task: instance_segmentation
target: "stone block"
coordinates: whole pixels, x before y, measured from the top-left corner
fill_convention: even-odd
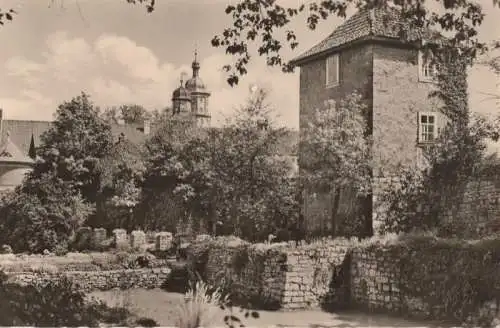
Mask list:
[[[107,233],[106,229],[102,228],[96,228],[93,230],[92,239],[92,244],[94,248],[98,248],[99,247],[103,244],[107,237]]]
[[[138,230],[134,230],[133,232],[132,230],[130,241],[131,247],[134,249],[143,249],[146,245],[146,235],[144,231]]]
[[[198,242],[201,242],[206,241],[211,239],[211,236],[207,234],[199,234],[201,235],[197,235],[195,240]]]
[[[173,237],[172,233],[168,232],[160,232],[156,234],[155,250],[160,251],[164,251],[168,250],[172,247]]]
[[[116,248],[122,248],[127,247],[129,246],[128,241],[127,233],[125,229],[115,229],[112,231],[114,244]]]

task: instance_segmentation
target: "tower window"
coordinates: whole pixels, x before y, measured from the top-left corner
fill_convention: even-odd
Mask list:
[[[430,112],[422,112],[418,114],[418,143],[426,143],[433,142],[437,137],[439,132],[437,122],[437,117],[436,113]]]
[[[335,86],[339,84],[339,56],[338,54],[334,54],[326,58],[326,86],[329,87]]]
[[[437,63],[433,62],[433,58],[432,54],[425,54],[419,50],[418,57],[419,80],[423,82],[431,82],[435,81],[438,71],[438,67]]]

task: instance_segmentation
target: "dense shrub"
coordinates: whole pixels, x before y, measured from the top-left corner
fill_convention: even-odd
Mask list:
[[[190,262],[184,261],[181,262],[176,262],[170,264],[171,271],[168,277],[163,284],[161,288],[169,292],[180,293],[186,293],[194,283],[195,284],[198,280],[202,280],[200,276],[196,274]]]
[[[87,300],[85,294],[77,291],[69,279],[63,278],[46,284],[21,286],[6,281],[6,276],[2,273],[0,280],[0,319],[0,326],[40,326],[44,327],[71,326],[97,326],[101,323],[120,325],[127,325],[133,317],[126,309],[110,308],[103,303],[92,300]]]
[[[15,252],[24,252],[41,253],[46,249],[53,252],[57,247],[59,253],[64,253],[69,241],[77,228],[92,211],[92,206],[85,202],[79,194],[73,195],[63,186],[50,186],[50,196],[43,200],[36,194],[17,191],[8,195],[2,200],[0,208],[0,242],[11,245]]]

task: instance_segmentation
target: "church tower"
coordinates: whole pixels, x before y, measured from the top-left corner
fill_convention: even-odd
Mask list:
[[[199,76],[200,66],[199,62],[197,60],[197,53],[195,50],[195,57],[192,63],[192,77],[186,82],[185,87],[190,95],[191,110],[191,114],[196,123],[197,127],[206,127],[210,126],[211,116],[208,109],[208,100],[210,96],[210,92],[208,92],[205,85]]]
[[[191,114],[191,99],[189,91],[184,87],[183,76],[181,76],[180,85],[172,94],[172,105],[173,111],[172,115],[182,119],[188,118]]]

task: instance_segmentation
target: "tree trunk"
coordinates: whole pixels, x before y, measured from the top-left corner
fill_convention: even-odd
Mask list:
[[[365,220],[364,221],[364,233],[362,237],[370,237],[374,235],[373,226],[373,199],[371,193],[363,198],[363,215]]]
[[[340,203],[340,198],[341,192],[340,188],[335,188],[335,190],[333,194],[333,200],[331,214],[331,236],[336,237],[337,231],[337,214]]]

